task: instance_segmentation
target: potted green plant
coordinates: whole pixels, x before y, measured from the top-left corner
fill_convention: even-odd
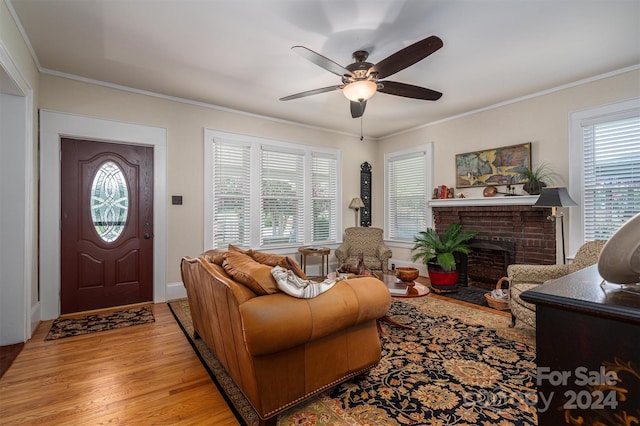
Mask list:
[[[551,171],[550,166],[546,163],[541,163],[536,168],[528,169],[520,174],[521,178],[528,180],[523,186],[523,190],[531,195],[539,195],[542,188],[552,183],[554,179],[555,173]]]
[[[415,261],[419,260],[426,265],[432,287],[439,290],[454,290],[457,288],[458,274],[456,267],[456,259],[453,253],[460,253],[467,254],[470,250],[468,242],[478,234],[474,231],[461,231],[462,226],[459,224],[450,224],[445,229],[441,237],[433,228],[419,232],[414,238],[414,243],[412,260]]]

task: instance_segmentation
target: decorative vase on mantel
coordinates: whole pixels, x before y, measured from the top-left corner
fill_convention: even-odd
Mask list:
[[[542,188],[547,186],[546,183],[539,181],[534,181],[530,182],[526,182],[523,186],[523,190],[529,194],[532,195],[538,195],[542,192],[541,191]]]

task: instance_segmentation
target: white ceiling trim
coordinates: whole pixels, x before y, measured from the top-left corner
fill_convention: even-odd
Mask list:
[[[520,97],[498,103],[439,120],[428,123],[408,129],[382,136],[381,139],[391,137],[415,131],[424,128],[483,112],[537,97],[544,96],[556,92],[570,88],[593,82],[640,69],[640,64],[631,66],[573,82]]]
[[[39,61],[34,49],[28,36],[23,26],[16,13],[11,0],[4,0],[7,7],[11,15],[13,20],[17,27],[29,51],[31,56],[37,67],[39,71],[43,71]]]
[[[256,114],[204,102],[167,95],[159,93],[106,82],[44,68],[42,68],[40,73],[54,76],[115,89],[157,98],[170,101],[178,102],[190,105],[232,113],[263,120],[300,127],[359,138],[359,134],[350,133],[328,128],[319,127],[282,119]],[[380,138],[371,137],[367,136],[366,139],[373,140],[377,140]]]

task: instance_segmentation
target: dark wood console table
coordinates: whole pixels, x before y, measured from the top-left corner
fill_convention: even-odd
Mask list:
[[[536,304],[537,384],[539,425],[578,424],[583,418],[583,425],[606,424],[623,424],[620,419],[626,416],[640,417],[640,295],[622,291],[616,284],[606,284],[601,288],[602,280],[595,265],[558,279],[550,281],[521,295],[522,299]]]

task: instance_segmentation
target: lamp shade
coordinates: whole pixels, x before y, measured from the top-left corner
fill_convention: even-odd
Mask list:
[[[342,90],[345,97],[351,101],[357,102],[361,102],[367,100],[373,96],[376,92],[377,88],[377,84],[375,82],[368,80],[360,80],[347,84]]]
[[[354,197],[351,201],[349,205],[349,208],[352,209],[359,209],[365,206],[361,198],[359,197]]]
[[[574,200],[572,200],[565,187],[543,187],[540,194],[538,199],[533,206],[536,207],[562,207],[575,206],[577,205]]]

